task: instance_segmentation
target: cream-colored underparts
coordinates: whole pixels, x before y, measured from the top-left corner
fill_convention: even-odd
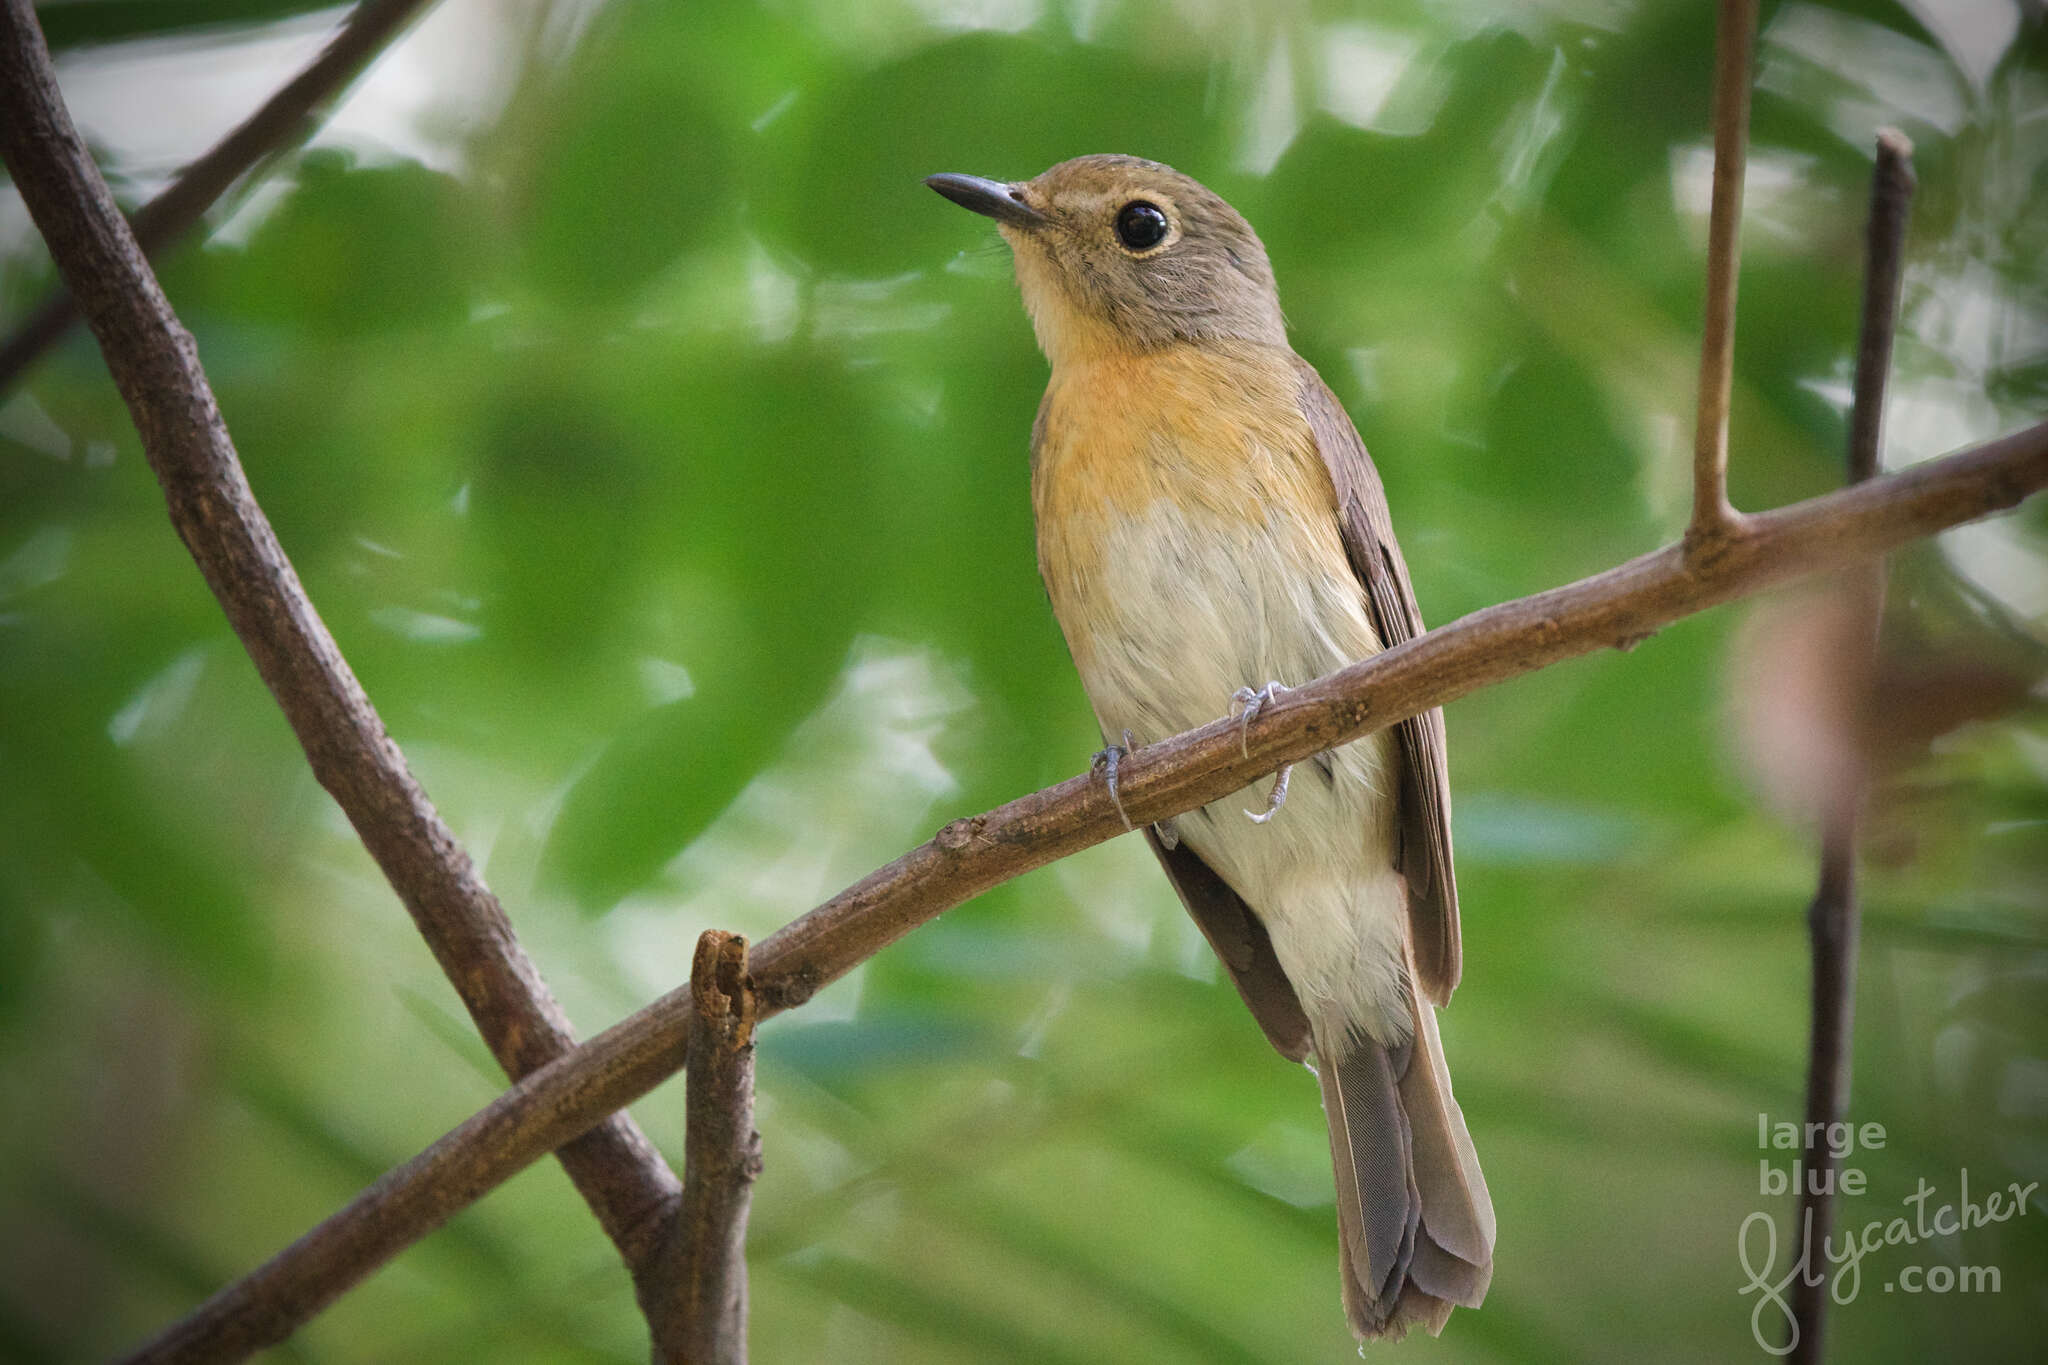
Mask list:
[[[1106,516],[1100,581],[1082,590],[1096,605],[1087,641],[1075,648],[1085,687],[1109,736],[1129,729],[1141,743],[1153,742],[1223,715],[1236,688],[1274,681],[1296,686],[1379,649],[1357,580],[1293,517],[1219,518],[1164,499],[1135,514]],[[1407,1037],[1411,1024],[1404,979],[1405,886],[1393,866],[1393,768],[1389,738],[1384,734],[1339,750],[1297,772],[1284,810],[1270,824],[1254,824],[1243,812],[1264,806],[1264,788],[1247,788],[1176,822],[1182,838],[1258,912],[1317,1034],[1339,1053],[1354,1029],[1391,1044]]]

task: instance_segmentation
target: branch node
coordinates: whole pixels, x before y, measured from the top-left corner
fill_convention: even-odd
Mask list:
[[[1752,534],[1752,520],[1722,499],[1717,508],[1712,508],[1704,515],[1697,514],[1687,528],[1680,543],[1683,562],[1689,570],[1706,571],[1714,568]]]
[[[792,968],[776,974],[766,983],[756,983],[756,996],[762,1011],[771,1015],[800,1007],[808,1002],[827,981],[825,974],[808,963],[800,963]]]

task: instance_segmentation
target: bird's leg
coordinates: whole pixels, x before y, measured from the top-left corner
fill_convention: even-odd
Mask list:
[[[1131,730],[1125,729],[1122,733],[1122,744],[1109,744],[1095,754],[1091,762],[1091,769],[1103,771],[1108,794],[1127,830],[1136,830],[1121,802],[1118,784],[1119,762],[1136,746]]]
[[[1276,681],[1268,681],[1263,688],[1240,687],[1232,696],[1233,710],[1239,710],[1241,749],[1248,758],[1248,729],[1251,722],[1267,704],[1289,689]],[[1279,769],[1265,809],[1261,812],[1245,811],[1246,815],[1256,823],[1268,823],[1285,803],[1292,766],[1291,762]]]
[[[1275,783],[1269,795],[1267,807],[1261,812],[1244,811],[1253,822],[1263,824],[1274,818],[1286,801],[1290,776],[1294,765],[1290,763],[1282,766],[1277,773]]]

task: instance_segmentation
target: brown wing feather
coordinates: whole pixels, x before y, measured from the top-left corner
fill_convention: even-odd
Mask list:
[[[1425,996],[1438,1005],[1446,1003],[1461,974],[1460,932],[1449,823],[1450,808],[1445,727],[1441,709],[1433,709],[1394,727],[1401,767],[1399,868],[1408,882],[1410,921],[1418,979]],[[1391,647],[1424,632],[1409,577],[1394,534],[1383,487],[1360,437],[1334,395],[1307,362],[1298,360],[1301,408],[1336,489],[1344,547],[1363,586],[1383,647]]]
[[[1275,954],[1265,927],[1236,893],[1185,844],[1169,850],[1152,827],[1144,834],[1186,908],[1232,976],[1243,1000],[1276,1050],[1291,1060],[1302,1061],[1312,1048],[1308,1021]]]

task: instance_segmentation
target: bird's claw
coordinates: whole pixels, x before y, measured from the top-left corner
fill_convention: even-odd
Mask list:
[[[1122,732],[1122,744],[1109,744],[1095,754],[1091,762],[1091,768],[1099,768],[1104,774],[1106,788],[1113,805],[1127,830],[1136,830],[1121,802],[1118,783],[1119,762],[1136,746],[1132,733],[1128,728]]]
[[[1250,724],[1261,712],[1265,706],[1290,689],[1277,682],[1269,680],[1262,688],[1240,687],[1232,696],[1233,710],[1239,715],[1241,751],[1248,758],[1248,729]]]
[[[1261,688],[1241,687],[1232,695],[1233,709],[1239,714],[1241,751],[1248,758],[1248,726],[1265,706],[1290,689],[1276,681],[1269,681]],[[1288,764],[1279,769],[1266,808],[1261,812],[1245,811],[1246,815],[1256,823],[1265,824],[1277,814],[1286,801],[1289,780],[1293,764]]]
[[[1275,783],[1269,795],[1267,807],[1261,812],[1245,811],[1246,815],[1255,823],[1263,824],[1271,821],[1285,803],[1293,764],[1289,764],[1280,768],[1277,774]]]

